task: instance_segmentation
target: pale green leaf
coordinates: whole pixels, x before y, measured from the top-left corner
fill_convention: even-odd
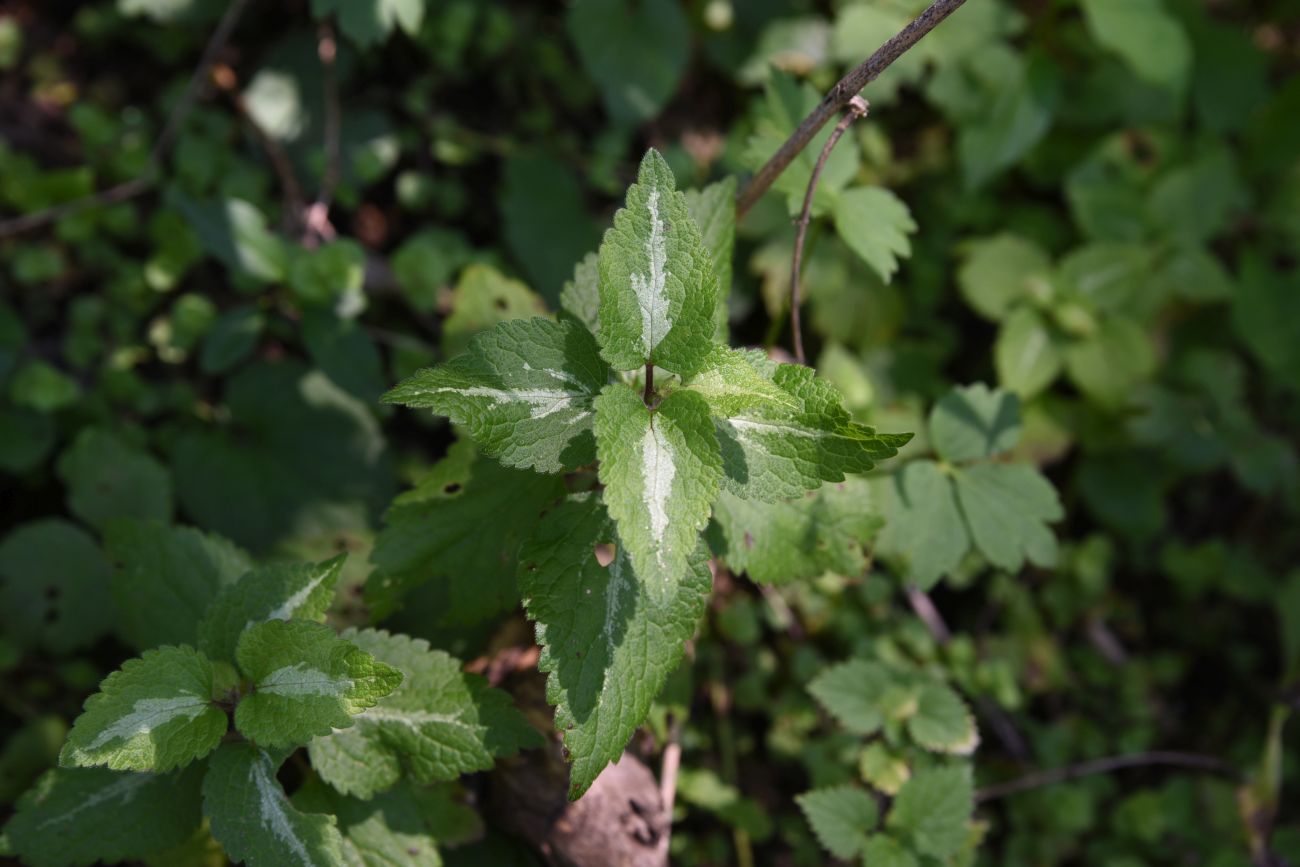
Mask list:
[[[353,725],[354,715],[372,707],[401,683],[402,673],[337,635],[331,627],[306,621],[269,620],[247,628],[240,637],[236,654],[240,670],[252,683],[252,691],[241,699],[235,711],[235,725],[242,734],[263,746],[275,747],[305,744],[313,737]]]
[[[891,191],[880,187],[858,187],[843,192],[834,203],[834,219],[837,232],[847,245],[856,253],[887,283],[898,269],[899,259],[911,257],[911,246],[908,235],[916,232],[917,226],[906,204]]]
[[[426,641],[372,629],[346,631],[341,637],[402,673],[400,686],[353,719],[353,726],[316,738],[308,745],[314,769],[339,792],[366,799],[395,785],[404,774],[414,782],[425,783],[454,779],[461,774],[491,769],[496,757],[514,754],[520,747],[540,745],[540,739],[521,714],[512,707],[509,694],[488,687],[482,678],[461,671],[461,662],[442,651],[432,651]]]
[[[802,401],[783,389],[773,381],[773,373],[777,366],[761,353],[735,349],[716,344],[706,358],[700,370],[686,381],[684,386],[704,396],[714,414],[725,417],[741,414],[748,410],[781,409],[795,411],[802,407]]]
[[[830,667],[821,672],[809,685],[808,690],[846,730],[858,735],[871,735],[878,731],[885,722],[883,698],[886,691],[896,685],[896,680],[889,670],[879,663],[860,659],[854,659]]]
[[[702,616],[712,583],[703,544],[689,555],[684,572],[668,595],[650,593],[649,583],[636,573],[603,506],[594,494],[572,498],[549,512],[520,553],[520,586],[528,616],[537,623],[537,642],[543,646],[539,668],[548,673],[547,700],[557,708],[556,721],[572,764],[569,793],[571,799],[582,795],[608,763],[616,761],[681,657]],[[597,545],[610,545],[604,566],[598,556]]]
[[[1137,323],[1125,317],[1109,317],[1103,321],[1097,331],[1087,339],[1069,344],[1065,350],[1066,369],[1071,379],[1089,397],[1108,408],[1119,408],[1131,397],[1136,387],[1150,377],[1156,366],[1155,350],[1150,337]]]
[[[704,246],[708,250],[718,282],[717,302],[715,308],[716,338],[726,340],[728,328],[728,300],[731,290],[735,234],[735,177],[729,176],[723,180],[710,185],[701,190],[687,190],[685,194],[688,210],[700,230]]]
[[[206,251],[217,258],[236,274],[249,277],[261,282],[279,282],[288,275],[289,250],[284,241],[269,228],[264,214],[252,203],[234,198],[223,200],[195,201],[179,193],[170,195],[171,204],[183,214]]]
[[[1037,395],[1057,379],[1063,367],[1063,356],[1054,332],[1039,312],[1030,307],[1021,307],[1008,314],[999,331],[994,350],[995,365],[1001,385],[1027,399]]]
[[[221,590],[199,626],[199,648],[211,658],[233,663],[239,639],[249,626],[272,619],[285,620],[291,619],[323,621],[327,610],[332,602],[346,555],[340,555],[317,564],[279,564],[256,568]]]
[[[1020,402],[1014,394],[990,389],[981,382],[954,389],[934,404],[929,419],[931,439],[936,450],[945,461],[961,463],[989,458],[1007,451],[1014,447],[1020,436]]]
[[[88,524],[102,531],[110,519],[121,517],[169,521],[172,511],[171,479],[164,467],[149,454],[132,446],[107,430],[89,427],[81,430],[73,444],[59,459],[58,472],[68,489],[67,500],[69,510]]]
[[[896,795],[904,783],[910,778],[911,772],[908,764],[879,740],[874,740],[864,749],[859,760],[859,772],[862,778],[873,787],[890,796]]]
[[[251,565],[246,554],[220,537],[207,535],[191,528],[169,527],[155,522],[119,521],[112,524],[106,535],[107,551],[118,567],[110,582],[119,613],[119,629],[124,638],[135,647],[143,649],[167,643],[194,643],[199,624],[221,589],[247,572]]]
[[[713,516],[723,539],[713,548],[734,572],[747,574],[751,580],[763,583],[781,583],[817,577],[828,571],[849,576],[861,574],[866,569],[865,545],[882,525],[867,484],[861,479],[847,479],[792,500],[769,503],[758,500],[744,500],[725,490],[715,504]]]
[[[253,867],[351,867],[344,858],[342,840],[334,816],[300,812],[287,798],[276,776],[277,764],[268,753],[249,743],[233,742],[224,745],[212,756],[203,785],[203,807],[213,835],[233,861]]]
[[[438,582],[446,595],[445,609],[437,613],[439,624],[480,622],[516,604],[516,556],[520,543],[527,538],[546,504],[565,495],[563,478],[512,469],[475,454],[469,441],[462,441],[412,490],[399,496],[389,511],[370,558],[377,570],[366,584],[366,601],[375,617],[383,617],[400,607],[405,593],[430,581]]]
[[[883,834],[871,835],[864,850],[863,864],[867,867],[920,867],[920,863],[912,851],[890,836]]]
[[[941,683],[925,683],[918,689],[916,700],[916,712],[907,719],[908,732],[919,745],[928,750],[959,755],[970,755],[979,744],[979,737],[974,719],[966,705],[953,689]]]
[[[894,801],[887,819],[888,828],[908,841],[916,852],[938,858],[945,858],[957,852],[966,840],[967,825],[974,808],[974,793],[970,766],[966,765],[926,769],[918,772],[905,784]]]
[[[595,456],[591,434],[593,398],[608,381],[609,372],[590,333],[575,323],[535,319],[506,321],[472,339],[469,352],[437,367],[420,371],[384,395],[385,402],[430,408],[465,426],[482,451],[511,466],[552,473],[590,463]]]
[[[204,768],[199,765],[168,775],[111,771],[100,768],[58,768],[46,772],[18,802],[16,812],[3,829],[10,845],[26,867],[59,867],[138,860],[182,842],[201,825],[200,786]]]
[[[1024,464],[979,464],[954,471],[957,497],[976,546],[993,565],[1012,572],[1018,571],[1026,560],[1041,567],[1054,567],[1057,557],[1056,537],[1046,524],[1062,519],[1064,514],[1055,489],[1034,467]]]
[[[891,457],[911,438],[910,434],[876,434],[872,428],[853,422],[832,385],[816,378],[810,368],[790,364],[778,366],[772,380],[800,404],[793,413],[779,405],[753,408],[716,421],[716,432],[722,452],[726,488],[742,498],[772,501],[797,497],[825,482],[843,482],[846,473],[863,473],[874,467],[875,461]]]
[[[1051,258],[1035,243],[1017,235],[1001,234],[992,237],[969,242],[965,247],[965,257],[957,276],[959,287],[968,304],[984,317],[995,321],[1003,319],[1018,302],[1050,293]]]
[[[130,660],[101,683],[100,690],[85,702],[84,711],[76,720],[60,756],[60,764],[66,767],[106,766],[113,770],[164,772],[201,758],[217,747],[228,728],[226,713],[214,703],[219,687],[211,661],[190,647],[162,647]]]
[[[77,525],[58,519],[45,519],[18,525],[0,541],[0,621],[5,639],[21,647],[39,645],[53,652],[64,654],[93,642],[113,627],[115,612],[107,586],[111,567],[94,539]]]
[[[681,390],[672,393],[651,412],[633,390],[619,383],[608,386],[596,401],[596,431],[600,481],[605,485],[604,499],[639,581],[644,582],[651,597],[664,603],[676,595],[678,581],[686,575],[688,558],[694,553],[719,490],[722,463],[707,403],[697,393]]]
[[[909,581],[922,590],[928,590],[942,577],[956,568],[970,548],[970,537],[958,506],[954,489],[948,476],[932,460],[911,461],[885,483],[882,505],[886,521],[879,542],[879,549],[900,562]]]
[[[1094,39],[1103,47],[1118,54],[1138,77],[1149,83],[1171,90],[1181,90],[1185,87],[1192,63],[1191,43],[1182,25],[1169,14],[1161,0],[1082,0],[1086,23]]]
[[[585,326],[590,333],[596,336],[599,332],[599,310],[600,302],[598,256],[594,253],[589,253],[575,265],[572,279],[565,282],[560,294],[560,307]]]
[[[599,253],[600,328],[598,336],[604,358],[618,371],[641,369],[650,360],[659,367],[686,376],[696,371],[711,348],[714,331],[717,282],[710,254],[688,209],[684,195],[676,190],[672,170],[653,148],[643,158],[636,183],[628,189],[625,206],[614,215],[613,227],[606,232]]]
[[[875,828],[878,820],[878,809],[875,801],[869,793],[850,785],[813,790],[797,796],[796,800],[820,843],[835,857],[847,860],[858,857],[866,847],[868,834]]]
[[[508,278],[491,266],[483,264],[472,264],[464,269],[451,297],[451,311],[442,322],[443,350],[448,357],[459,355],[469,350],[473,336],[498,324],[510,320],[545,316],[547,312],[544,301],[522,282]]]

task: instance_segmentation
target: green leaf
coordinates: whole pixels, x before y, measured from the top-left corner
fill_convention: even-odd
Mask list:
[[[303,310],[301,331],[304,344],[314,364],[336,385],[354,398],[368,406],[377,402],[386,389],[387,380],[381,355],[363,325],[354,319],[341,318],[330,311],[315,309]]]
[[[490,266],[482,264],[470,264],[463,272],[452,294],[450,314],[442,321],[443,350],[448,357],[459,355],[469,350],[473,336],[503,322],[547,315],[546,306],[542,299],[523,283],[506,277]]]
[[[198,647],[212,659],[234,663],[238,643],[245,630],[256,624],[270,620],[306,620],[322,622],[333,600],[346,553],[316,564],[279,564],[260,567],[247,572],[236,583],[223,586],[198,627]]]
[[[9,384],[9,395],[15,406],[34,410],[41,413],[51,413],[72,406],[80,397],[80,388],[76,382],[64,373],[47,362],[40,360],[29,360],[15,373]]]
[[[436,227],[429,227],[409,236],[391,256],[390,263],[394,277],[412,308],[420,312],[430,312],[437,308],[442,291],[461,268],[475,259],[475,254],[466,238],[458,232]]]
[[[1041,567],[1054,567],[1057,557],[1056,537],[1047,524],[1061,519],[1065,516],[1055,489],[1034,467],[1023,464],[979,464],[953,471],[957,497],[976,546],[993,565],[1014,573],[1021,569],[1026,559]]]
[[[874,829],[878,820],[878,809],[875,801],[869,793],[851,786],[840,786],[806,792],[796,797],[796,801],[807,819],[820,843],[835,857],[848,860],[858,857],[866,847],[868,833]]]
[[[651,593],[651,583],[636,572],[612,522],[595,494],[575,496],[549,512],[520,552],[520,586],[528,616],[537,623],[537,642],[543,646],[539,669],[548,673],[547,700],[556,707],[556,722],[572,764],[569,791],[571,800],[582,795],[608,763],[616,761],[680,659],[704,612],[711,584],[706,549],[700,544],[688,556],[684,572],[667,593]],[[596,547],[607,544],[609,557],[603,566]]]
[[[768,360],[761,352],[754,352],[717,345],[712,348],[699,371],[686,381],[685,386],[703,396],[715,414],[725,417],[741,414],[748,410],[761,409],[781,409],[797,411],[802,408],[802,401],[780,387],[772,378],[776,365]]]
[[[277,764],[268,753],[251,744],[232,742],[222,746],[210,760],[208,773],[203,782],[203,810],[209,820],[212,836],[220,842],[232,861],[243,862],[250,867],[345,867],[342,840],[334,816],[299,812],[289,801],[276,777]]]
[[[912,852],[901,843],[886,834],[875,834],[870,837],[864,850],[863,863],[869,867],[920,867],[920,863]]]
[[[55,421],[51,416],[33,411],[0,407],[0,469],[12,475],[21,475],[41,464],[54,446],[56,435]]]
[[[47,771],[19,801],[14,815],[4,827],[4,836],[27,867],[54,867],[138,860],[182,842],[200,826],[200,785],[204,768],[198,765],[169,775],[115,772],[99,768],[59,768]]]
[[[863,548],[882,525],[868,487],[863,480],[848,479],[792,500],[772,503],[741,499],[725,489],[715,504],[713,515],[722,536],[722,544],[713,548],[734,572],[747,574],[752,581],[763,583],[783,583],[820,576],[827,571],[849,576],[864,573],[867,563]]]
[[[516,557],[521,542],[529,536],[545,506],[565,494],[563,477],[510,469],[493,460],[475,456],[471,444],[464,440],[413,489],[394,500],[370,557],[377,570],[366,584],[366,601],[377,618],[397,610],[405,593],[433,579],[446,584],[447,606],[438,616],[438,624],[479,622],[517,604]],[[496,528],[493,533],[483,532],[487,525]]]
[[[285,242],[268,227],[263,213],[252,203],[236,198],[221,200],[196,201],[177,192],[169,196],[172,205],[184,215],[205,250],[235,272],[267,283],[284,281],[288,273],[289,255]]]
[[[999,331],[994,351],[996,368],[1001,385],[1027,399],[1037,395],[1057,379],[1063,367],[1063,356],[1054,332],[1040,313],[1030,307],[1019,307],[1008,315]]]
[[[609,372],[591,335],[575,323],[535,319],[506,321],[472,339],[469,352],[440,366],[420,371],[384,395],[385,402],[430,408],[465,426],[482,451],[511,466],[552,473],[590,463],[595,457],[591,431],[593,399],[609,380]]]
[[[366,302],[362,293],[366,263],[366,251],[357,241],[342,238],[312,249],[302,248],[293,254],[288,276],[289,288],[302,308],[314,308],[334,313],[341,318],[353,318],[363,310]]]
[[[242,734],[266,748],[306,744],[314,736],[329,734],[334,729],[351,727],[355,715],[371,707],[400,684],[403,674],[338,636],[331,627],[306,621],[271,620],[248,627],[239,639],[236,655],[240,670],[253,682],[252,692],[241,699],[235,711],[235,725]]]
[[[710,255],[691,216],[684,195],[676,190],[672,171],[659,153],[651,148],[641,162],[637,183],[628,189],[625,206],[614,215],[613,227],[606,232],[599,254],[600,328],[598,336],[604,358],[618,371],[641,369],[649,360],[661,368],[686,376],[696,371],[712,347],[717,285]]]
[[[1094,39],[1103,47],[1119,55],[1138,77],[1147,82],[1166,89],[1181,91],[1185,88],[1192,63],[1191,43],[1181,24],[1167,12],[1161,0],[1082,0],[1086,23]]]
[[[916,713],[907,719],[908,732],[919,745],[928,750],[959,755],[968,755],[974,752],[979,743],[979,737],[974,719],[966,705],[953,689],[941,683],[926,683],[918,689]]]
[[[919,460],[908,463],[885,484],[883,503],[886,520],[879,542],[879,549],[901,561],[909,581],[920,589],[927,590],[958,566],[970,547],[970,537],[958,506],[954,488],[946,474],[933,461]]]
[[[83,713],[77,718],[60,755],[60,764],[66,767],[106,766],[112,770],[164,772],[190,763],[216,749],[227,729],[227,716],[214,702],[218,690],[213,665],[200,653],[189,647],[165,647],[145,652],[140,658],[129,660],[102,682],[99,691],[86,700]]]
[[[107,632],[113,624],[115,614],[107,586],[111,568],[94,539],[76,525],[57,519],[45,519],[16,526],[0,543],[0,624],[5,638],[23,647],[38,644],[51,651],[64,654],[89,644]]]
[[[622,384],[611,384],[596,398],[596,432],[600,482],[605,485],[604,499],[638,579],[646,583],[650,597],[664,603],[676,595],[678,582],[687,573],[687,562],[695,550],[719,490],[722,463],[707,403],[697,393],[681,390],[672,393],[651,412],[633,390]]]
[[[886,691],[895,685],[895,679],[889,670],[879,663],[858,659],[854,659],[826,668],[808,686],[809,691],[836,720],[848,731],[858,735],[871,735],[879,731],[885,720],[882,699]]]
[[[1260,254],[1253,252],[1244,258],[1239,290],[1232,299],[1232,323],[1240,341],[1280,382],[1288,384],[1293,391],[1300,391],[1300,328],[1300,293],[1295,291],[1296,276],[1268,266]]]
[[[716,339],[726,340],[729,317],[728,300],[731,290],[735,236],[735,177],[729,176],[723,180],[712,184],[701,190],[690,189],[685,192],[687,208],[700,231],[703,244],[709,253],[718,282],[717,302],[715,307]]]
[[[843,192],[836,200],[834,206],[834,220],[837,232],[847,245],[856,253],[888,284],[898,268],[898,259],[911,257],[911,245],[907,235],[916,232],[917,226],[906,204],[891,191],[880,187],[858,187]]]
[[[233,308],[218,317],[204,339],[199,358],[200,369],[207,374],[225,373],[251,354],[258,342],[266,324],[265,315],[257,308],[250,305]]]
[[[439,843],[454,845],[482,832],[482,821],[473,809],[453,800],[454,789],[448,785],[418,788],[402,785],[367,800],[342,795],[317,780],[309,780],[291,799],[296,807],[310,813],[329,813],[335,816],[342,834],[345,860],[352,867],[397,867],[404,864],[413,867],[440,867],[443,863],[437,848]]]
[[[846,473],[863,473],[874,467],[875,461],[894,456],[912,435],[876,434],[872,428],[852,422],[833,386],[816,378],[810,368],[788,364],[779,366],[773,375],[774,383],[799,403],[799,410],[791,412],[778,405],[760,406],[716,421],[716,431],[722,452],[726,488],[742,498],[772,501],[797,497],[825,482],[843,482]]]
[[[947,462],[960,463],[989,458],[1013,449],[1020,436],[1020,403],[1014,394],[990,389],[981,382],[968,386],[955,388],[936,403],[931,412],[929,420],[931,438],[936,450]]]
[[[988,319],[996,321],[1002,320],[1018,302],[1025,299],[1044,296],[1050,291],[1051,259],[1036,243],[1016,235],[1002,234],[966,243],[964,261],[958,272],[958,285],[967,303],[978,313]]]
[[[385,41],[397,25],[409,36],[416,36],[423,21],[425,10],[425,0],[312,0],[312,13],[318,20],[334,13],[338,16],[339,26],[343,33],[361,46],[372,46]]]
[[[171,483],[167,471],[150,455],[131,446],[109,431],[90,427],[82,429],[71,447],[59,458],[58,471],[68,489],[68,509],[88,524],[102,530],[110,519],[120,517],[169,521],[172,511]]]
[[[690,25],[680,5],[674,0],[641,0],[632,4],[626,0],[580,0],[570,7],[565,20],[567,31],[591,80],[599,86],[608,115],[617,126],[628,127],[656,116],[672,97],[686,69],[690,55]]]
[[[583,325],[594,335],[599,335],[599,310],[600,302],[598,257],[596,253],[588,253],[574,268],[572,279],[565,282],[560,295],[560,303],[563,310],[570,314]]]
[[[981,110],[958,127],[957,155],[963,169],[967,189],[976,189],[993,177],[1019,163],[1043,139],[1051,126],[1062,89],[1062,73],[1044,53],[1032,53],[1027,61],[1010,64],[986,64],[986,68],[999,70],[983,82],[989,98]]]
[[[1128,401],[1137,386],[1150,377],[1156,366],[1155,351],[1149,336],[1136,322],[1124,317],[1109,317],[1102,322],[1098,330],[1088,338],[1066,345],[1065,356],[1067,372],[1076,385],[1091,398],[1106,408],[1118,408]]]
[[[488,687],[482,678],[461,672],[461,662],[441,651],[432,651],[426,641],[372,629],[346,631],[341,637],[401,672],[402,682],[394,691],[354,718],[352,726],[314,739],[309,746],[313,768],[336,790],[365,800],[395,785],[405,775],[418,784],[452,780],[462,774],[491,769],[497,757],[515,754],[520,747],[541,745],[536,732],[512,705],[509,694]]]
[[[905,784],[894,801],[887,819],[889,829],[906,839],[917,852],[937,858],[944,858],[956,853],[965,842],[968,822],[974,809],[974,794],[970,766],[956,766],[920,770]]]
[[[223,587],[234,582],[251,568],[247,555],[229,542],[191,528],[170,527],[154,522],[124,520],[113,523],[106,534],[106,547],[110,557],[118,566],[111,579],[112,594],[117,606],[119,632],[134,648],[145,649],[162,644],[194,643],[199,624]]]

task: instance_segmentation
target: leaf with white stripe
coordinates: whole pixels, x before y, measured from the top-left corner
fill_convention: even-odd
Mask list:
[[[710,515],[711,506],[718,495],[722,464],[707,402],[700,395],[688,390],[676,390],[650,411],[635,392],[622,384],[608,386],[597,400],[596,431],[600,481],[605,485],[604,498],[636,573],[654,599],[666,601],[674,595]]]
[[[64,867],[102,862],[136,861],[184,842],[201,824],[200,786],[205,768],[197,765],[166,775],[111,771],[100,768],[57,768],[46,773],[18,800],[16,813],[3,828],[11,850],[29,867]]]
[[[520,747],[541,745],[538,734],[512,705],[508,693],[488,687],[483,678],[462,672],[460,662],[442,651],[432,650],[426,641],[373,629],[345,631],[342,637],[403,674],[402,684],[371,708],[354,717],[352,726],[314,739],[309,746],[313,768],[337,790],[366,800],[396,784],[404,775],[418,783],[452,780],[464,773],[491,769],[497,757],[514,754]]]
[[[571,763],[569,798],[580,798],[609,762],[616,761],[682,656],[703,615],[711,585],[706,548],[701,544],[690,554],[685,571],[666,597],[650,594],[647,583],[636,575],[625,551],[620,549],[616,530],[597,494],[577,495],[549,512],[520,552],[520,586],[528,616],[536,622],[536,639],[543,648],[538,668],[548,673],[547,701],[556,706],[556,723]],[[610,559],[599,559],[597,545],[609,546]]]
[[[700,370],[685,383],[685,387],[702,395],[708,402],[714,414],[726,417],[754,410],[771,412],[779,410],[796,411],[802,407],[802,402],[773,381],[773,374],[779,365],[768,360],[761,351],[748,351],[715,345]]]
[[[813,370],[798,365],[782,364],[772,373],[772,381],[796,403],[795,410],[779,404],[759,405],[717,418],[717,435],[723,458],[726,488],[741,498],[770,502],[798,497],[826,482],[843,482],[846,473],[863,473],[873,468],[876,461],[897,455],[897,449],[910,440],[912,434],[877,434],[873,428],[853,422],[842,404],[842,398],[831,384],[814,378]]]
[[[591,462],[595,454],[591,439],[592,401],[609,379],[609,367],[601,358],[595,339],[579,323],[532,318],[506,321],[472,338],[468,352],[436,367],[420,370],[384,396],[384,402],[429,408],[464,426],[482,451],[508,465],[548,473],[571,469]]]
[[[199,627],[199,648],[212,659],[234,662],[238,640],[247,628],[263,621],[296,619],[322,622],[333,599],[346,554],[342,554],[317,564],[280,564],[261,567],[248,572],[237,582],[222,589]]]
[[[220,689],[212,662],[191,647],[168,647],[147,651],[139,658],[129,660],[100,684],[100,691],[86,700],[83,713],[76,720],[61,753],[60,764],[66,767],[106,766],[111,769],[162,772],[184,765],[214,750],[227,730],[227,716],[213,701]]]
[[[686,376],[695,371],[711,348],[715,327],[715,308],[718,291],[713,261],[681,192],[676,191],[672,171],[659,152],[649,149],[641,163],[636,183],[628,189],[625,206],[614,215],[613,227],[606,232],[599,251],[599,338],[603,356],[617,371],[640,369],[649,361],[664,369]]]
[[[252,691],[239,702],[235,715],[236,728],[248,738],[268,748],[306,744],[312,737],[352,725],[355,714],[374,706],[379,699],[393,691],[403,679],[400,671],[379,661],[355,645],[339,637],[330,626],[299,620],[269,620],[246,629],[239,641],[236,656],[241,671],[253,682]]]
[[[278,763],[265,751],[249,743],[232,742],[224,745],[212,757],[203,785],[203,809],[209,820],[212,835],[223,847],[233,862],[242,862],[249,867],[342,867],[347,864],[343,854],[342,836],[332,815],[300,812],[289,800],[276,777]]]

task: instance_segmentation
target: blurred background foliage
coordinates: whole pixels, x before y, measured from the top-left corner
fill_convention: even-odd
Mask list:
[[[977,710],[983,742],[975,757],[977,786],[1095,756],[1173,748],[1223,759],[1248,781],[1152,766],[988,800],[967,844],[945,859],[999,865],[1300,864],[1300,750],[1285,717],[1300,703],[1300,4],[1294,0],[972,0],[864,92],[872,105],[831,156],[814,202],[804,278],[807,338],[821,375],[836,383],[858,418],[884,429],[918,431],[893,470],[920,478],[937,448],[932,409],[957,384],[988,383],[1018,397],[1019,430],[979,459],[1036,465],[1059,490],[1065,515],[1054,569],[982,543],[957,515],[908,522],[881,483],[855,489],[841,523],[762,578],[769,558],[754,556],[752,579],[809,579],[759,586],[723,573],[704,632],[660,704],[688,717],[673,843],[674,864],[817,864],[826,862],[793,796],[814,787],[867,782],[883,793],[929,761],[901,733],[869,741],[819,706],[807,684],[846,658],[933,677],[958,687]],[[102,675],[128,656],[129,618],[115,609],[114,528],[132,520],[199,527],[267,561],[351,553],[341,611],[397,626],[468,658],[528,638],[494,527],[524,533],[541,479],[448,449],[454,434],[439,420],[378,404],[389,383],[462,350],[471,334],[505,319],[555,310],[575,264],[596,245],[646,145],[664,152],[683,188],[757,169],[844,71],[868,55],[926,5],[922,0],[293,0],[249,3],[175,130],[163,135],[226,4],[215,0],[7,0],[0,4],[0,210],[10,218],[35,213],[144,177],[125,200],[77,210],[26,232],[0,226],[0,805],[7,805],[50,763],[67,724]],[[735,345],[786,347],[793,224],[822,134],[737,227],[729,327]],[[953,635],[927,630],[908,607],[901,579],[927,587]],[[465,863],[505,857],[504,842],[478,843],[446,854]],[[320,57],[321,21],[337,27],[337,55]]]

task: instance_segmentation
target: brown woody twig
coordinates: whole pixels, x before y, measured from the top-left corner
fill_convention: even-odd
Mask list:
[[[173,108],[151,151],[149,159],[139,176],[129,181],[75,200],[8,220],[0,222],[0,239],[34,229],[90,208],[127,201],[150,190],[156,181],[156,174],[183,122],[193,107],[209,70],[229,39],[249,0],[235,0],[228,7],[210,38],[184,92]]]
[[[982,803],[1030,790],[1071,780],[1090,775],[1137,767],[1158,766],[1171,766],[1236,777],[1240,774],[1234,766],[1218,758],[1199,754],[1168,751],[1153,751],[1141,753],[1110,757],[1086,761],[1054,769],[1031,773],[1017,779],[983,788],[976,793],[976,802]]]
[[[736,216],[739,220],[758,200],[787,166],[801,153],[826,123],[840,111],[870,82],[963,4],[966,0],[935,0],[928,8],[876,51],[869,59],[845,75],[802,122],[771,158],[737,194]]]
[[[802,339],[800,274],[807,231],[811,218],[811,208],[818,182],[833,148],[855,120],[866,116],[869,110],[869,104],[862,96],[854,95],[849,102],[844,115],[832,131],[821,151],[811,172],[800,215],[796,222],[796,234],[791,273],[791,327],[794,353],[798,363],[804,366],[807,362]]]

